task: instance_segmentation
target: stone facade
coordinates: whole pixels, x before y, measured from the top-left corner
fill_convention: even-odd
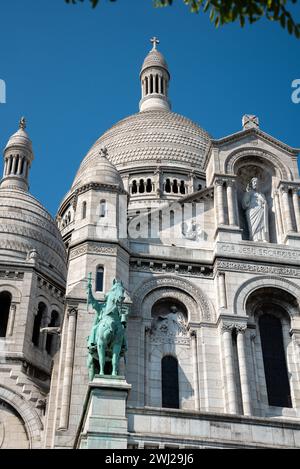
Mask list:
[[[57,221],[68,255],[67,274],[65,278],[61,250],[61,238],[54,225],[42,225],[35,236],[23,226],[27,223],[26,212],[2,231],[9,234],[1,238],[0,290],[11,293],[12,302],[6,336],[0,340],[5,346],[5,362],[0,369],[0,424],[22,429],[21,421],[26,431],[20,440],[24,446],[54,448],[90,447],[167,448],[300,448],[300,314],[298,301],[300,290],[300,228],[298,151],[268,135],[260,129],[256,116],[244,115],[242,131],[215,141],[199,126],[171,111],[168,97],[169,69],[153,38],[153,50],[146,57],[141,72],[142,96],[139,113],[116,124],[97,141],[82,162],[71,188],[58,210]],[[91,271],[94,284],[94,296],[102,302],[115,277],[122,281],[126,290],[125,303],[130,306],[127,331],[128,351],[125,363],[121,363],[122,382],[89,382],[87,366],[87,340],[94,318],[94,311],[87,307],[86,295],[87,277]],[[50,355],[45,349],[49,328],[42,344],[32,345],[35,312],[41,300],[49,310],[64,311],[63,323],[54,324],[57,353]],[[263,218],[259,206],[252,207],[255,215],[248,216],[243,201],[253,178],[260,183],[254,198],[259,192],[265,202]],[[7,198],[7,191],[26,191],[27,179],[19,187],[10,188],[10,166],[6,166],[2,195]],[[24,237],[13,261],[7,254],[7,243],[21,243],[20,228]],[[265,242],[253,239],[252,220],[267,234]],[[42,369],[45,385],[24,370],[32,367]],[[49,316],[41,326],[54,327]],[[169,358],[175,367],[172,373],[166,364]],[[175,385],[168,397],[168,379]],[[20,404],[20,388],[26,396]],[[48,248],[35,247],[42,241]],[[279,352],[270,358],[273,347]],[[103,434],[111,435],[104,444]]]

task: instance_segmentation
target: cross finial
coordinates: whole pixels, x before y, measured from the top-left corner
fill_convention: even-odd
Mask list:
[[[157,46],[160,42],[158,38],[154,36],[155,37],[151,38],[150,42],[152,43],[153,47],[152,51],[153,50],[156,50],[157,48]]]
[[[108,151],[106,147],[102,147],[100,150],[99,155],[103,157],[107,157],[108,153]]]
[[[25,117],[22,117],[19,122],[19,128],[23,130],[25,130],[26,126],[26,122]]]

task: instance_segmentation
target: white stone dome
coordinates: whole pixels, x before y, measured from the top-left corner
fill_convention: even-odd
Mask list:
[[[209,134],[195,123],[189,119],[173,112],[162,110],[148,110],[130,116],[120,121],[103,134],[95,143],[82,162],[75,178],[73,187],[88,169],[92,172],[99,156],[99,152],[102,147],[106,147],[108,151],[108,157],[118,170],[135,167],[155,166],[164,164],[178,168],[203,170],[206,155],[210,141]]]
[[[78,172],[73,184],[71,190],[78,188],[90,183],[96,183],[106,185],[118,186],[119,188],[123,189],[123,182],[119,173],[114,165],[108,159],[106,155],[106,149],[101,146],[98,152],[93,153],[93,158],[86,163],[83,161]]]
[[[38,201],[31,195],[25,191],[12,188],[0,188],[0,256],[1,262],[24,262],[35,258],[42,270],[46,270],[59,281],[64,283],[66,276],[66,254],[61,235],[52,217]]]
[[[19,130],[10,137],[5,148],[5,150],[7,150],[12,147],[21,147],[28,150],[32,152],[32,143],[27,133],[24,129],[20,128]]]
[[[156,49],[152,49],[148,54],[145,59],[142,66],[141,71],[141,73],[148,68],[156,67],[160,67],[164,68],[169,74],[167,63],[163,55]]]

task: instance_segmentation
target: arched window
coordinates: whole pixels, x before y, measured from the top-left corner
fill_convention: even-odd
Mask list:
[[[173,210],[171,210],[170,213],[170,227],[174,227],[175,221],[175,214]]]
[[[15,174],[17,174],[17,170],[19,162],[19,156],[18,154],[15,158],[14,173]]]
[[[202,188],[202,184],[198,184],[198,190],[199,192]]]
[[[145,94],[148,95],[148,87],[149,89],[148,84],[148,77],[146,77],[145,80]]]
[[[144,181],[145,180],[141,179],[139,185],[139,193],[144,193],[145,191],[145,186]]]
[[[98,266],[96,272],[96,286],[95,290],[101,292],[103,291],[104,277],[104,269],[102,266]]]
[[[150,94],[154,93],[153,92],[153,77],[154,76],[150,75]]]
[[[101,200],[100,205],[100,217],[106,217],[107,211],[107,205],[105,200]]]
[[[68,224],[71,220],[71,213],[69,210],[68,215]]]
[[[186,181],[182,180],[180,182],[180,192],[181,194],[185,194],[185,182]]]
[[[265,374],[266,384],[267,388],[268,400],[270,406],[287,407],[292,407],[290,392],[290,388],[283,341],[282,326],[280,319],[271,314],[263,314],[259,319],[259,326],[262,350]]]
[[[132,194],[136,194],[137,192],[137,184],[136,180],[133,180],[132,184],[132,188],[131,190]]]
[[[172,187],[173,193],[177,194],[178,192],[178,183],[176,179],[173,181],[173,183]]]
[[[170,179],[166,179],[165,187],[165,191],[166,193],[170,193],[171,191],[171,186]]]
[[[161,371],[162,393],[162,407],[167,408],[175,408],[179,409],[179,391],[178,368],[178,363],[177,359],[172,356],[166,355],[168,356],[163,357],[161,364]]]
[[[23,157],[21,161],[20,174],[21,175],[23,175],[24,167],[24,162],[25,158]]]
[[[147,178],[146,188],[146,192],[148,193],[152,192],[152,182],[150,178],[148,180]]]
[[[46,347],[45,347],[48,354],[53,355],[55,350],[54,348],[55,336],[52,334],[47,334],[46,343]],[[59,315],[57,311],[52,311],[51,316],[51,320],[49,324],[48,323],[48,327],[55,327],[59,326]]]
[[[11,294],[8,292],[4,292],[0,293],[0,337],[5,337],[6,335],[7,328],[8,322],[11,303],[11,298],[12,300]]]
[[[37,348],[40,344],[40,331],[44,314],[46,311],[46,306],[45,304],[41,302],[38,306],[38,311],[34,319],[33,331],[32,336],[32,342]]]
[[[164,94],[165,94],[164,91],[164,80],[162,76],[161,79],[161,93]]]
[[[82,219],[85,219],[86,217],[87,204],[85,200],[82,204]]]

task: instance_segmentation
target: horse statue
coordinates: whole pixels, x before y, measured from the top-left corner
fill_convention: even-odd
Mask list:
[[[89,379],[92,381],[98,370],[100,375],[105,375],[105,362],[111,362],[112,368],[111,376],[118,376],[119,361],[121,356],[124,356],[127,349],[125,332],[127,317],[129,310],[127,305],[123,305],[125,290],[121,281],[115,279],[111,288],[104,298],[104,303],[101,303],[94,298],[92,291],[92,287],[91,274],[89,274],[87,290],[87,303],[92,306],[96,313],[91,332],[88,338],[88,358],[87,363],[89,371]]]

